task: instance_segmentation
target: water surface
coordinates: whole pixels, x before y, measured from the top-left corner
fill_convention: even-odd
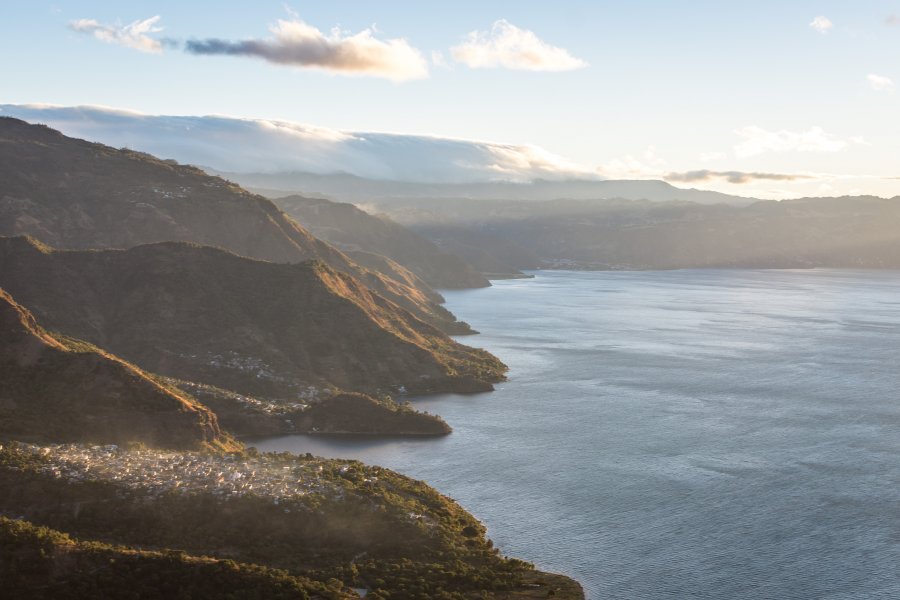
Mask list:
[[[347,440],[289,436],[259,441],[258,448],[355,458],[423,479],[459,501],[488,525],[490,535],[505,553],[535,562],[541,568],[569,574],[582,582],[590,598],[830,598],[900,598],[900,272],[839,270],[773,271],[716,270],[655,272],[538,272],[536,279],[500,281],[488,289],[445,292],[449,309],[483,333],[461,341],[489,349],[510,366],[509,380],[492,393],[472,396],[444,395],[414,401],[417,407],[443,415],[455,433],[437,440]]]

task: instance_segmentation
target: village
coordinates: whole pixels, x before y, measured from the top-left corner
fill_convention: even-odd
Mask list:
[[[223,498],[253,495],[269,499],[275,504],[313,494],[324,495],[336,500],[343,497],[345,484],[340,480],[336,482],[327,478],[334,468],[327,460],[293,457],[289,460],[276,455],[219,455],[190,452],[185,453],[155,450],[129,450],[113,445],[96,446],[75,444],[54,444],[50,445],[16,444],[20,451],[39,457],[44,461],[43,472],[68,481],[110,481],[124,489],[152,496],[176,493],[185,495],[207,493]],[[378,477],[371,475],[361,479],[362,484],[375,485]],[[336,471],[345,475],[353,466],[344,464]]]

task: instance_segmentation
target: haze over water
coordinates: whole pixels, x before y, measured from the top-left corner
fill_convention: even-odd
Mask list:
[[[486,523],[491,537],[505,553],[534,561],[541,568],[573,575],[584,585],[589,598],[900,598],[900,325],[900,273],[889,271],[709,271],[653,272],[538,272],[533,280],[500,281],[488,289],[446,292],[448,308],[483,333],[462,340],[493,352],[510,366],[509,380],[492,393],[473,396],[443,395],[414,401],[418,408],[442,415],[454,428],[454,434],[437,440],[364,440],[289,436],[257,442],[260,449],[356,458],[422,479],[456,499]]]

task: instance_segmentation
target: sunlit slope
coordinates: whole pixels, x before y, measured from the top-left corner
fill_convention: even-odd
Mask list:
[[[152,372],[247,393],[279,398],[296,398],[310,386],[354,391],[427,393],[445,391],[473,392],[491,389],[491,383],[501,380],[506,367],[489,353],[459,344],[437,329],[363,285],[360,281],[319,261],[297,264],[278,264],[249,259],[219,249],[175,242],[153,244],[125,250],[56,251],[26,237],[0,238],[0,283],[49,327],[102,346]]]

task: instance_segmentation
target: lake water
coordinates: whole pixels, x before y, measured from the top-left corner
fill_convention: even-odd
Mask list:
[[[488,349],[510,365],[509,381],[492,393],[473,396],[443,395],[414,401],[417,407],[442,415],[456,431],[437,440],[340,440],[293,436],[265,440],[256,447],[361,459],[422,479],[459,501],[488,525],[490,535],[504,552],[579,579],[591,599],[772,598],[900,598],[900,272],[837,270],[785,271],[714,270],[655,272],[538,272],[535,279],[502,281],[487,289],[447,292],[447,307],[483,333],[461,341]]]

